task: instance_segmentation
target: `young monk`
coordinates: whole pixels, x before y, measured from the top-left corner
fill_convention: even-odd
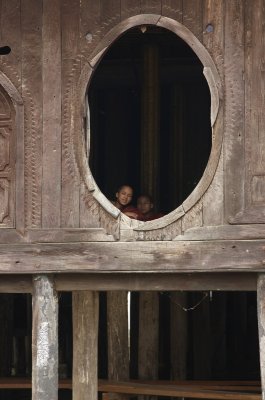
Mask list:
[[[124,214],[133,219],[140,219],[143,217],[142,216],[139,210],[130,204],[132,200],[133,196],[133,189],[131,186],[127,185],[121,185],[123,186],[119,187],[116,193],[116,198],[113,202],[114,205],[124,213]]]
[[[140,196],[139,196],[137,200],[137,208],[142,215],[142,221],[148,221],[156,219],[161,217],[164,215],[161,213],[155,213],[153,209],[154,207],[152,199],[150,195],[144,194]]]

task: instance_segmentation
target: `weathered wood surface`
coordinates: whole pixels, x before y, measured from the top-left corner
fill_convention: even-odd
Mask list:
[[[69,127],[71,123],[71,111],[76,105],[74,101],[77,88],[77,83],[80,72],[80,61],[79,57],[80,49],[80,10],[79,6],[80,2],[77,0],[70,1],[63,1],[61,5],[61,17],[62,35],[61,39],[62,65],[62,145],[62,162],[61,171],[62,175],[61,190],[61,226],[66,227],[79,228],[79,206],[80,208],[79,178],[75,168],[73,151],[71,145],[70,131]]]
[[[14,125],[14,110],[6,92],[0,87],[0,228],[15,227],[15,153],[16,141]]]
[[[73,292],[73,400],[82,400],[86,398],[93,400],[97,400],[98,396],[97,373],[97,360],[98,346],[97,342],[98,336],[98,309],[99,305],[97,292],[77,292]]]
[[[265,271],[265,240],[245,240],[221,241],[206,242],[201,241],[187,242],[165,242],[136,242],[88,243],[46,244],[10,245],[0,245],[0,273],[25,273],[48,272],[109,271],[124,271],[195,272],[256,271]]]
[[[158,359],[159,337],[159,302],[158,293],[156,292],[145,291],[140,293],[139,298],[139,328],[138,351],[138,374],[140,379],[158,379]]]
[[[264,274],[260,274],[258,278],[257,287],[257,296],[258,318],[259,339],[260,357],[260,370],[261,374],[262,392],[262,400],[264,400],[265,398],[265,276]]]
[[[229,389],[228,390],[204,388],[198,388],[186,386],[172,385],[151,384],[135,382],[120,382],[118,383],[112,382],[101,383],[100,388],[102,392],[113,393],[138,394],[142,394],[146,396],[159,396],[193,398],[224,400],[261,400],[261,394],[255,390],[251,392],[246,392],[242,389],[237,390]]]
[[[57,242],[61,243],[66,242],[76,242],[99,241],[114,241],[113,235],[107,235],[103,228],[71,228],[64,228],[62,229],[40,229],[42,230],[35,229],[29,230],[26,235],[26,240],[30,242]]]
[[[128,312],[127,291],[111,291],[107,293],[107,320],[108,348],[108,379],[114,381],[125,380],[129,380],[129,359],[128,326]],[[124,398],[121,394],[119,397],[120,400]]]
[[[187,307],[187,295],[184,291],[172,292],[170,298],[171,299],[170,308],[170,351],[171,369],[172,367],[171,376],[172,380],[185,379],[187,375],[187,348],[188,326],[188,319],[187,312],[185,312],[183,308]]]
[[[58,396],[58,314],[58,301],[57,294],[54,288],[52,279],[43,275],[39,275],[33,279],[33,320],[32,343],[32,400],[57,400]]]
[[[224,42],[224,26],[223,1],[215,0],[208,0],[204,2],[203,13],[203,31],[202,42],[213,58],[219,73],[221,81],[223,82],[223,66],[224,56],[223,52]],[[224,177],[223,152],[220,153],[220,158],[216,172],[212,182],[203,199],[203,225],[218,225],[223,223],[224,213]],[[216,131],[219,130],[223,133],[223,106],[221,102],[219,106],[218,115],[218,120],[212,128],[212,140],[214,141]],[[212,103],[210,107],[214,107]]]
[[[43,158],[42,207],[42,227],[59,227],[61,223],[61,33],[60,4],[60,0],[48,0],[43,3],[43,48],[42,52],[43,56],[43,148]]]
[[[183,7],[183,1],[181,0],[162,0],[161,5],[162,3],[162,15],[176,20],[181,23],[182,23],[183,15],[182,17]]]
[[[25,146],[24,148],[25,176],[20,178],[25,187],[25,222],[26,226],[41,227],[42,181],[42,151],[43,107],[43,86],[42,45],[42,4],[41,0],[36,1],[32,0],[26,0],[21,3],[20,17],[21,23],[21,30],[20,34],[22,38],[21,44],[22,50],[22,95],[25,109],[24,130],[24,136]],[[20,209],[21,214],[21,204],[16,204]]]
[[[226,99],[225,103],[224,126],[224,153],[225,183],[225,218],[232,217],[243,208],[244,200],[244,117],[244,82],[243,78],[244,62],[243,23],[243,13],[244,1],[240,1],[227,3],[225,9],[225,27],[224,70]]]
[[[175,240],[194,240],[198,241],[203,240],[209,241],[214,240],[226,240],[247,239],[247,240],[260,238],[261,240],[264,236],[265,228],[264,224],[253,224],[249,225],[224,225],[208,226],[198,227],[194,226],[186,230],[183,234],[176,236]]]

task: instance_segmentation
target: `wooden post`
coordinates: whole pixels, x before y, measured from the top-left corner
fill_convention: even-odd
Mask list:
[[[98,396],[98,378],[97,373],[98,369],[97,365],[98,359],[98,308],[99,304],[98,297],[98,292],[83,291],[73,292],[73,376],[73,400],[83,400],[87,399],[92,400],[97,400]]]
[[[52,279],[47,276],[42,275],[33,278],[33,322],[32,345],[32,400],[57,400],[58,396],[58,314],[58,303],[57,294],[54,288]]]
[[[170,339],[171,343],[171,349],[170,353],[171,363],[172,368],[171,371],[171,379],[176,380],[182,380],[186,379],[187,361],[187,340],[188,336],[187,323],[187,314],[181,307],[186,307],[187,303],[187,292],[172,292],[170,297],[171,299],[170,311],[171,311],[170,325],[171,335]]]
[[[146,292],[140,292],[139,307],[139,336],[138,359],[138,363],[139,379],[158,379],[158,351],[159,329],[159,301],[157,292]]]
[[[113,291],[107,293],[107,318],[108,340],[108,379],[116,381],[121,380],[129,380],[129,355],[128,332],[128,316],[127,295],[127,291],[119,291],[111,292]],[[121,399],[126,397],[120,395],[115,395],[115,398]]]
[[[141,190],[152,195],[156,205],[158,194],[158,187],[157,183],[159,179],[159,56],[158,49],[156,46],[148,44],[144,47],[143,72],[142,105],[142,112],[141,153]]]
[[[258,320],[259,340],[260,356],[260,369],[262,388],[262,400],[265,400],[265,274],[261,274],[258,276],[257,289],[257,298]]]

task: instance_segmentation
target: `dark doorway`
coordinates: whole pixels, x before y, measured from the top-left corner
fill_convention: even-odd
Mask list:
[[[117,187],[126,182],[134,187],[136,196],[143,192],[152,195],[159,210],[165,213],[172,211],[190,194],[202,176],[210,155],[211,148],[210,97],[209,89],[203,73],[203,65],[190,47],[175,34],[167,30],[151,26],[143,26],[130,30],[115,42],[106,53],[95,72],[88,91],[90,114],[90,124],[91,130],[89,163],[94,177],[101,190],[109,199],[113,199]]]

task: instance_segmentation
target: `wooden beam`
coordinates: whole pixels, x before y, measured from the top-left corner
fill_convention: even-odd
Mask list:
[[[38,275],[33,280],[33,316],[32,349],[32,400],[57,400],[58,392],[58,301],[57,294],[54,288],[52,279],[44,275]]]
[[[73,272],[99,272],[114,271],[119,272],[123,271],[132,272],[176,272],[180,273],[209,272],[260,272],[265,271],[265,239],[261,240],[224,240],[207,242],[201,241],[151,242],[115,242],[109,243],[105,242],[99,243],[92,242],[86,243],[38,244],[22,244],[0,245],[0,273],[22,273]]]
[[[97,372],[98,346],[97,342],[98,334],[98,309],[99,305],[98,298],[98,293],[89,291],[83,292],[73,292],[73,400],[85,400],[83,399],[97,400],[98,392]]]
[[[258,318],[258,325],[259,337],[260,357],[260,368],[262,388],[262,400],[265,400],[265,274],[260,274],[258,278],[257,289],[257,296]]]
[[[57,291],[74,291],[97,290],[103,291],[118,290],[145,291],[144,290],[162,291],[164,290],[173,291],[177,290],[188,291],[200,291],[204,290],[229,291],[256,291],[257,281],[257,273],[237,273],[233,272],[227,273],[195,273],[191,274],[179,273],[141,273],[137,272],[129,273],[119,273],[113,272],[111,273],[101,273],[97,274],[93,273],[80,274],[76,273],[56,274],[54,277],[55,287]],[[32,293],[32,278],[30,274],[2,274],[0,281],[0,293]]]

